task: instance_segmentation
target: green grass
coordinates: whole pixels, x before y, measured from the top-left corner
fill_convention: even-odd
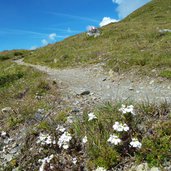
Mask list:
[[[141,159],[142,162],[144,160],[148,162],[150,166],[160,166],[166,161],[170,159],[171,155],[171,150],[170,152],[171,146],[170,142],[171,140],[171,133],[170,128],[171,120],[167,120],[169,121],[158,121],[155,125],[153,124],[154,129],[153,127],[154,134],[150,136],[144,137],[143,140],[142,145],[143,143],[143,147],[141,151],[137,156],[137,159]]]
[[[20,169],[37,169],[41,166],[38,160],[51,155],[54,154],[54,158],[50,163],[55,166],[56,171],[71,165],[72,158],[77,157],[77,164],[73,170],[78,170],[83,163],[87,170],[93,170],[98,167],[103,167],[107,169],[117,169],[118,166],[122,166],[125,163],[133,162],[137,164],[147,162],[150,167],[157,166],[162,168],[165,161],[170,161],[171,154],[170,151],[171,129],[170,131],[171,118],[170,114],[171,110],[171,105],[164,102],[160,104],[143,103],[134,105],[135,116],[129,113],[123,115],[119,110],[121,106],[121,103],[116,103],[114,104],[108,103],[94,109],[94,113],[97,118],[88,122],[88,112],[85,111],[82,116],[75,116],[75,122],[70,125],[65,123],[64,114],[66,118],[68,112],[66,111],[59,116],[57,115],[48,120],[40,122],[36,129],[34,128],[29,131],[26,138],[26,143],[22,149],[22,153],[25,157],[22,161],[20,156],[16,158],[16,162]],[[69,149],[65,150],[59,148],[57,144],[53,145],[48,145],[42,146],[36,143],[38,137],[40,132],[50,135],[57,142],[62,133],[55,130],[59,124],[64,126],[72,136],[72,140],[69,144]],[[127,124],[130,129],[126,132],[116,132],[112,127],[116,121]],[[119,145],[114,145],[107,142],[110,134],[117,134],[122,141]],[[135,137],[142,143],[142,147],[139,149],[130,147],[130,141]],[[88,140],[86,144],[82,144],[82,140],[86,135]],[[66,159],[64,164],[60,163],[63,156]],[[48,171],[49,166],[47,163],[46,167]],[[41,152],[38,152],[41,146]],[[32,148],[32,151],[28,150]]]
[[[170,150],[171,146],[169,142],[171,139],[171,134],[170,130],[171,118],[169,118],[170,106],[169,104],[165,103],[159,105],[146,103],[144,104],[135,104],[135,111],[136,115],[134,117],[130,113],[123,115],[119,110],[121,104],[114,105],[108,104],[94,111],[94,113],[98,118],[91,121],[88,121],[87,113],[84,113],[83,120],[78,119],[77,123],[74,123],[73,128],[76,138],[80,140],[86,135],[88,139],[86,146],[86,152],[88,160],[87,166],[88,166],[90,170],[99,166],[103,167],[107,169],[115,168],[118,164],[124,161],[131,156],[131,158],[139,163],[148,162],[150,166],[161,166],[165,161],[170,160],[171,155]],[[130,130],[126,132],[121,133],[113,130],[112,125],[117,121],[125,123],[129,126]],[[118,145],[111,145],[107,142],[109,135],[114,133],[119,136],[122,141],[122,143]],[[132,148],[128,145],[133,137],[136,137],[143,144],[141,149]]]
[[[117,23],[111,24],[100,29],[101,34],[98,38],[89,37],[84,33],[70,37],[61,42],[55,43],[39,49],[35,50],[32,54],[27,56],[24,61],[37,64],[45,65],[56,68],[61,67],[66,67],[91,64],[95,63],[102,62],[106,63],[106,69],[111,69],[117,72],[122,72],[134,69],[138,69],[141,73],[146,74],[154,74],[150,71],[154,68],[158,70],[167,69],[171,67],[171,40],[171,33],[160,33],[159,30],[162,29],[171,29],[171,22],[170,24],[171,16],[171,0],[160,1],[162,0],[154,0],[143,7],[139,9],[129,16],[122,21]]]
[[[0,75],[0,110],[6,107],[11,107],[12,109],[13,110],[6,114],[0,113],[1,122],[0,120],[1,125],[1,129],[5,129],[7,130],[13,128],[15,128],[21,124],[30,120],[34,117],[35,112],[40,108],[48,109],[50,107],[49,103],[51,99],[50,97],[52,94],[57,95],[57,91],[55,90],[56,86],[51,82],[47,82],[46,79],[46,75],[31,68],[22,66],[19,66],[9,60],[6,60],[2,62],[0,61],[1,72]],[[41,96],[42,99],[38,100],[35,96]]]
[[[6,51],[0,52],[0,61],[4,61],[10,59],[16,59],[24,57],[26,54],[31,53],[29,51],[25,50],[13,50],[9,51]]]
[[[160,72],[160,76],[168,79],[171,79],[171,71],[167,70],[162,71]]]

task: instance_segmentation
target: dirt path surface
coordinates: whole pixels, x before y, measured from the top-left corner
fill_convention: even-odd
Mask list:
[[[99,64],[90,66],[85,68],[80,68],[56,69],[52,69],[44,66],[36,65],[25,63],[21,60],[17,60],[16,63],[20,65],[30,66],[48,74],[50,78],[57,81],[61,89],[70,96],[79,94],[85,91],[90,91],[90,95],[94,99],[98,99],[102,102],[106,101],[125,100],[132,100],[137,102],[142,101],[149,101],[160,102],[166,100],[171,103],[171,81],[162,79],[155,79],[147,77],[142,80],[140,78],[136,78],[134,74],[122,75],[119,76],[112,72],[107,73],[103,70],[102,65]]]

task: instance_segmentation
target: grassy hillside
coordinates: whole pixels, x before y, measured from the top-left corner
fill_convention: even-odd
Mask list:
[[[3,130],[8,131],[16,128],[29,120],[33,119],[36,111],[40,108],[46,109],[50,108],[49,101],[53,101],[51,97],[52,94],[57,96],[54,98],[58,98],[57,94],[56,86],[49,82],[45,81],[46,75],[33,69],[28,67],[20,66],[11,61],[11,58],[7,60],[7,56],[12,56],[14,60],[17,57],[12,55],[14,53],[12,52],[4,54],[5,59],[0,57],[0,99],[0,131]],[[4,114],[1,110],[7,108],[11,111]]]
[[[169,68],[171,68],[171,33],[169,32],[161,33],[160,30],[165,29],[171,29],[171,1],[169,0],[161,1],[163,0],[154,0],[143,7],[137,10],[122,21],[120,22],[111,24],[100,29],[101,35],[96,38],[92,37],[88,37],[86,33],[84,33],[70,37],[61,42],[53,44],[47,46],[36,50],[31,55],[27,56],[26,61],[32,63],[47,65],[51,67],[59,67],[76,66],[82,64],[88,64],[100,62],[105,62],[107,67],[117,72],[121,72],[133,68],[138,68],[142,72],[150,73],[148,72],[155,68],[156,68],[160,71],[169,72]]]
[[[151,0],[153,1],[145,5],[141,8],[137,10],[133,13],[128,16],[124,21],[139,21],[141,20],[149,22],[155,22],[170,23],[171,17],[170,12],[171,6],[171,2],[168,0],[164,1],[160,0]]]

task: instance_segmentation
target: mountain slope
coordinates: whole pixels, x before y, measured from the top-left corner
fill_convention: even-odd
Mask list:
[[[136,21],[145,20],[149,22],[160,22],[164,23],[169,22],[171,21],[171,14],[170,16],[171,10],[171,1],[167,0],[166,1],[158,0],[154,0],[149,3],[145,5],[141,8],[137,10],[133,13],[128,16],[124,21]]]
[[[70,37],[61,42],[55,43],[39,49],[35,51],[30,55],[26,57],[25,61],[32,63],[46,65],[53,67],[59,67],[76,66],[82,64],[88,64],[100,62],[105,62],[107,67],[117,72],[121,72],[133,68],[149,73],[152,69],[163,70],[169,72],[169,68],[171,68],[171,32],[165,32],[161,33],[161,30],[166,29],[171,29],[171,0],[165,0],[164,2],[160,0],[154,0],[149,3],[143,7],[137,10],[122,21],[117,23],[110,24],[100,29],[101,35],[95,38],[94,37],[90,37],[85,33],[84,33]]]

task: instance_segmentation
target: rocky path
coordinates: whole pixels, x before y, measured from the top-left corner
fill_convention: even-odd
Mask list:
[[[101,102],[107,101],[124,100],[130,100],[138,102],[141,101],[151,101],[158,102],[166,100],[171,103],[171,81],[167,80],[159,79],[154,79],[147,77],[141,80],[141,79],[135,76],[135,74],[128,73],[127,75],[119,75],[119,76],[111,71],[108,74],[104,71],[101,64],[93,65],[88,66],[90,67],[83,68],[77,67],[79,68],[56,69],[52,69],[44,66],[36,65],[25,63],[21,60],[17,60],[16,63],[21,65],[30,66],[48,74],[50,78],[58,82],[60,87],[63,91],[69,95],[74,95],[79,94],[85,91],[89,91],[91,96],[92,95],[94,99],[100,99]]]

